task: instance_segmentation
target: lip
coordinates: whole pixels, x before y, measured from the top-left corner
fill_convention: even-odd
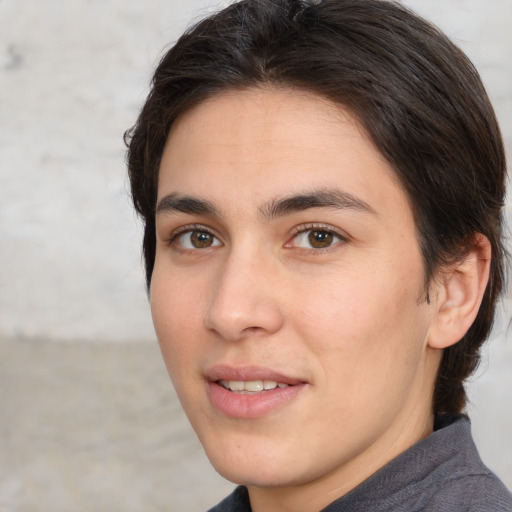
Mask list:
[[[292,386],[304,383],[304,380],[288,376],[268,368],[257,366],[246,366],[234,367],[227,365],[216,365],[205,372],[206,379],[212,382],[222,380],[240,380],[244,381],[265,380],[269,380],[287,384]]]
[[[263,417],[278,409],[287,406],[307,386],[307,382],[264,367],[254,366],[233,367],[225,365],[219,365],[209,369],[205,374],[207,381],[208,398],[215,409],[228,417],[237,418],[253,419]],[[219,384],[220,380],[244,381],[269,380],[289,385],[287,387],[274,389],[252,394],[243,394],[230,391]]]

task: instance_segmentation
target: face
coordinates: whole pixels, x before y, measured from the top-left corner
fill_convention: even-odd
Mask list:
[[[348,112],[319,96],[294,90],[252,89],[219,95],[196,106],[174,123],[163,156],[158,183],[157,250],[151,289],[152,314],[162,353],[182,404],[213,465],[224,476],[253,490],[294,488],[349,489],[429,432],[431,396],[439,356],[428,348],[428,334],[434,319],[433,306],[423,301],[424,271],[410,204],[390,167]]]

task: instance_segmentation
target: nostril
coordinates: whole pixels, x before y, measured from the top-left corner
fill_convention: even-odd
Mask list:
[[[263,329],[261,327],[253,326],[252,327],[248,327],[243,330],[243,332],[252,333],[256,332]]]

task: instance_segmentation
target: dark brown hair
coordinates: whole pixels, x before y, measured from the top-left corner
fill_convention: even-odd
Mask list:
[[[391,164],[409,197],[415,218],[425,269],[426,288],[439,268],[463,257],[474,242],[476,233],[483,233],[492,245],[491,275],[478,316],[462,340],[445,351],[436,382],[433,407],[435,412],[460,412],[466,404],[464,381],[475,369],[479,360],[479,350],[492,326],[495,304],[503,283],[504,251],[501,232],[506,168],[503,143],[493,110],[477,72],[466,56],[437,29],[398,3],[381,0],[242,0],[203,20],[186,32],[162,59],[154,75],[151,91],[134,127],[126,133],[129,174],[134,205],[144,222],[144,251],[147,283],[149,288],[155,257],[155,210],[160,160],[170,127],[179,114],[220,91],[258,86],[293,87],[314,92],[346,107],[354,113],[379,150]]]

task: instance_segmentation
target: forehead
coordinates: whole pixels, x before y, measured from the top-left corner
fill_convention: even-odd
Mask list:
[[[158,194],[159,198],[170,193],[192,194],[228,206],[245,207],[279,196],[301,193],[304,189],[338,188],[370,204],[389,203],[400,197],[403,203],[407,199],[392,167],[376,148],[364,130],[348,110],[319,95],[294,89],[258,88],[219,94],[197,105],[180,116],[172,126],[164,151],[160,168]]]

